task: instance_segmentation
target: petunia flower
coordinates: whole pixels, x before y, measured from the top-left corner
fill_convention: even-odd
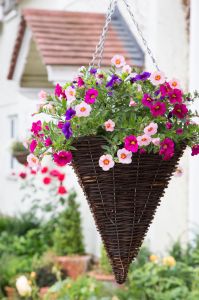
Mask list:
[[[185,104],[175,104],[174,108],[172,112],[172,114],[176,116],[177,118],[181,119],[185,118],[188,112],[188,110]]]
[[[32,125],[31,131],[34,135],[38,135],[42,129],[42,124],[40,120],[36,122],[31,123],[33,124]]]
[[[39,96],[39,100],[42,102],[45,102],[47,98],[47,93],[45,91],[41,90],[38,95]]]
[[[57,165],[62,167],[68,164],[72,161],[72,153],[69,151],[61,151],[57,153],[52,154],[54,155],[53,156],[54,161]]]
[[[151,122],[146,128],[145,126],[144,132],[145,134],[151,136],[156,134],[157,133],[158,125],[157,123]]]
[[[167,122],[166,125],[166,129],[170,130],[173,126],[174,125],[170,122]]]
[[[151,74],[150,79],[151,83],[156,86],[159,85],[164,84],[166,80],[165,75],[163,72],[158,72],[160,71],[156,72],[155,72]]]
[[[84,101],[88,104],[93,104],[95,103],[96,99],[98,96],[98,91],[95,89],[93,88],[88,90],[87,89]]]
[[[37,140],[33,139],[31,142],[30,146],[29,147],[31,153],[33,153],[35,150],[38,144]]]
[[[99,166],[105,171],[107,171],[114,167],[115,164],[112,156],[108,154],[106,155],[102,155],[99,160]]]
[[[175,145],[172,139],[168,138],[166,138],[161,142],[160,147],[160,149],[159,154],[162,155],[164,160],[168,160],[172,158],[174,155],[174,151]]]
[[[57,96],[58,98],[62,97],[60,98],[65,98],[66,96],[62,88],[58,83],[55,88],[55,92],[54,90],[55,96]]]
[[[76,111],[72,108],[69,108],[66,112],[65,114],[67,122],[68,121],[69,121],[76,115]]]
[[[38,170],[40,167],[39,159],[34,155],[32,153],[28,155],[27,160],[28,165],[31,169]]]
[[[43,182],[45,185],[49,185],[51,183],[52,179],[49,177],[45,177],[43,178]]]
[[[169,84],[172,89],[181,89],[181,86],[179,80],[175,79],[171,79],[173,80],[169,81]]]
[[[97,73],[97,69],[95,68],[91,68],[90,70],[90,74],[95,75]]]
[[[117,155],[120,163],[126,164],[130,164],[132,161],[132,152],[129,151],[124,148],[123,149],[119,149],[117,152]]]
[[[150,108],[150,106],[151,108],[154,102],[154,99],[148,94],[144,94],[143,98],[142,99],[142,104],[145,106]]]
[[[164,97],[168,95],[168,93],[172,91],[172,89],[169,84],[170,83],[166,82],[160,86],[159,92],[160,92],[162,97]]]
[[[105,130],[109,132],[113,132],[115,127],[115,122],[113,122],[113,121],[109,119],[109,120],[104,123]]]
[[[76,116],[79,117],[88,117],[90,114],[92,109],[90,105],[85,102],[83,102],[75,106]]]
[[[59,186],[58,190],[58,194],[62,195],[67,194],[67,191],[65,187],[61,185],[62,186]]]
[[[80,77],[78,77],[77,82],[77,84],[79,88],[83,87],[85,83],[84,84],[84,80]]]
[[[113,74],[108,82],[107,81],[106,87],[109,88],[113,88],[116,84],[120,84],[122,81],[117,75]]]
[[[166,111],[166,104],[164,102],[160,102],[158,101],[153,105],[152,105],[150,109],[151,113],[154,116],[152,117],[156,117],[164,115]]]
[[[64,124],[64,122],[63,121],[59,121],[57,125],[58,128],[61,129],[63,128]]]
[[[139,74],[138,74],[130,80],[133,84],[132,80],[133,81],[135,82],[138,81],[145,81],[150,78],[151,74],[152,73],[147,72],[143,72]]]
[[[63,125],[62,132],[64,135],[66,139],[70,139],[72,137],[73,133],[72,131],[70,122],[67,122]]]
[[[191,155],[194,156],[199,154],[199,144],[196,145],[195,144],[192,148],[192,152]]]
[[[152,139],[149,135],[145,134],[141,136],[138,136],[137,138],[138,144],[140,147],[143,146],[147,146],[151,143]]]
[[[67,102],[70,104],[76,100],[76,91],[74,87],[70,86],[68,86],[65,91],[66,99],[67,97]]]
[[[136,137],[132,135],[128,136],[127,136],[124,141],[124,145],[125,149],[134,153],[136,153],[138,150],[138,142]]]
[[[155,146],[159,146],[160,144],[160,138],[152,138],[152,142]]]
[[[122,70],[123,73],[131,74],[132,70],[132,69],[129,65],[125,65]]]
[[[182,135],[183,133],[183,129],[182,128],[178,128],[176,131],[177,136],[178,135]]]
[[[134,107],[138,105],[137,104],[131,97],[129,105],[130,107]]]
[[[178,89],[175,89],[171,90],[168,94],[170,103],[173,104],[178,103],[182,103],[182,91]]]
[[[122,67],[126,64],[125,59],[122,55],[116,55],[112,58],[111,62],[113,66],[114,65],[117,69],[118,68]]]
[[[44,143],[46,147],[50,147],[52,145],[52,141],[50,137],[48,137],[46,138]]]

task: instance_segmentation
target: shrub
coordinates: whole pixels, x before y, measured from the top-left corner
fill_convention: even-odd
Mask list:
[[[81,225],[81,219],[79,209],[78,211],[79,205],[75,202],[76,195],[75,191],[69,195],[68,200],[68,205],[66,209],[59,215],[56,226],[55,231],[53,238],[54,242],[54,246],[55,252],[59,255],[83,254],[85,250],[84,249],[82,232]]]

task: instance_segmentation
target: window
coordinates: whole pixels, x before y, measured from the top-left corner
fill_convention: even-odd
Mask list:
[[[18,1],[14,0],[0,0],[0,5],[2,6],[3,14],[5,15],[12,11],[12,10],[16,8],[16,2]]]
[[[17,140],[18,136],[17,137],[18,129],[18,116],[16,115],[11,115],[13,116],[9,116],[9,136],[10,140],[14,141]],[[10,168],[13,169],[15,168],[15,160],[12,155],[11,153],[10,158]]]

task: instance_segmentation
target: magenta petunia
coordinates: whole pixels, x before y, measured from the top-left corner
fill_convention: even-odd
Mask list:
[[[40,120],[36,122],[31,123],[33,124],[32,125],[31,131],[34,135],[38,135],[42,129],[42,124]]]
[[[178,128],[176,131],[176,134],[181,135],[183,134],[183,129],[182,128]]]
[[[170,130],[173,126],[174,125],[170,122],[167,122],[166,125],[166,129]]]
[[[80,77],[78,77],[77,82],[78,87],[83,87],[85,83],[84,84],[84,80]]]
[[[52,145],[52,141],[50,137],[48,137],[46,138],[44,143],[46,147],[50,147]]]
[[[167,81],[166,83],[160,86],[160,92],[162,97],[164,97],[168,95],[172,90],[172,89]]]
[[[29,147],[31,153],[35,153],[34,152],[38,144],[38,143],[35,139],[33,140],[32,141]]]
[[[87,90],[86,92],[85,99],[84,99],[87,104],[91,104],[95,103],[96,99],[98,96],[98,92],[97,90],[92,88],[92,89]]]
[[[199,144],[196,145],[195,144],[192,148],[192,152],[191,155],[194,156],[199,154]]]
[[[182,96],[182,91],[178,89],[175,89],[171,90],[168,94],[170,103],[173,104],[178,103],[182,103],[182,98],[183,94]]]
[[[145,106],[150,107],[152,107],[154,100],[149,94],[144,94],[144,96],[142,100],[142,104]]]
[[[168,138],[166,138],[161,142],[160,147],[160,149],[159,154],[162,155],[164,160],[168,160],[172,158],[174,155],[174,151],[175,145],[172,139]]]
[[[124,141],[124,145],[125,149],[134,153],[136,153],[138,150],[138,142],[136,137],[132,135],[128,136],[127,136]]]
[[[156,117],[164,115],[166,111],[166,104],[163,102],[159,102],[159,101],[157,102],[153,105],[152,105],[150,110],[152,115],[154,116],[152,117]]]
[[[57,153],[54,153],[53,157],[54,159],[54,161],[57,165],[62,167],[66,165],[67,164],[69,164],[72,160],[72,153],[69,151],[61,151]]]
[[[174,108],[172,112],[172,114],[176,116],[177,118],[181,119],[185,118],[188,112],[188,110],[185,104],[175,104]]]

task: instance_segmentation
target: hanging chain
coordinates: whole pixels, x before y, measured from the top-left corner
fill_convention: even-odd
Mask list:
[[[160,70],[157,63],[156,59],[155,59],[151,50],[149,47],[147,42],[140,28],[140,27],[135,18],[134,13],[133,13],[131,8],[128,2],[128,0],[123,0],[131,17],[132,20],[143,42],[144,46],[145,46],[148,53],[151,58],[152,61],[154,66],[155,66],[158,71],[160,71]]]
[[[98,58],[98,67],[102,66],[101,65],[102,57],[103,59],[104,46],[106,38],[110,23],[111,23],[112,16],[114,13],[116,6],[118,0],[111,0],[109,5],[105,23],[100,40],[97,46],[94,54],[92,60],[89,65],[92,66],[93,66],[97,58]]]

